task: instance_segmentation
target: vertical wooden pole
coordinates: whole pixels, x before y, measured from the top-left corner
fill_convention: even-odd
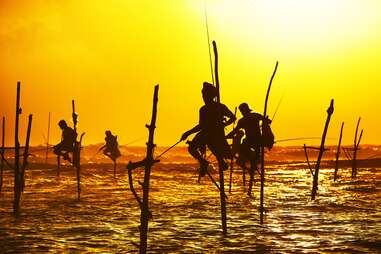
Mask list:
[[[14,195],[13,210],[16,216],[17,215],[19,214],[20,189],[21,179],[19,164],[19,145],[20,147],[19,140],[19,115],[21,114],[20,101],[20,82],[17,82],[17,93],[16,97],[15,128],[15,141],[14,172]]]
[[[312,188],[311,199],[314,200],[318,189],[318,178],[320,165],[323,154],[325,149],[324,148],[326,136],[328,129],[329,123],[332,115],[334,111],[334,100],[332,99],[329,107],[327,110],[327,114],[328,114],[325,125],[322,137],[321,142],[320,148],[316,164],[313,180],[313,184]]]
[[[226,205],[226,201],[225,197],[226,197],[224,185],[224,173],[222,169],[221,165],[219,165],[220,189],[220,193],[221,213],[221,218],[223,234],[227,234],[227,218]],[[218,70],[218,55],[217,46],[215,41],[212,42],[214,51],[215,59],[215,78],[217,93],[217,102],[220,103],[220,88]]]
[[[146,159],[144,176],[143,189],[143,197],[141,209],[141,216],[140,239],[140,253],[142,254],[147,252],[148,225],[150,215],[149,210],[149,184],[150,178],[151,168],[154,162],[153,154],[155,145],[154,142],[154,134],[156,126],[157,106],[158,101],[158,97],[159,85],[156,85],[154,90],[153,103],[152,116],[150,125],[146,125],[149,131],[149,136],[147,144]]]
[[[352,178],[355,178],[357,174],[357,152],[358,148],[357,143],[358,143],[357,141],[359,125],[361,120],[361,117],[360,117],[357,122],[355,134],[354,141],[353,151],[352,164],[352,175],[351,173]]]
[[[80,199],[81,190],[80,183],[80,146],[81,144],[75,140],[73,146],[73,165],[74,165],[76,169],[77,183],[77,195],[79,201]],[[72,100],[72,117],[74,129],[74,131],[77,135],[77,124],[78,116],[75,111],[75,102],[76,101]]]
[[[343,132],[344,122],[342,122],[340,133],[339,140],[336,153],[335,169],[334,174],[334,181],[338,180],[337,179],[337,176],[339,164],[339,159],[341,148],[341,144]]]
[[[116,167],[117,165],[116,160],[113,160],[114,170],[114,178],[116,178]]]
[[[60,160],[60,155],[57,155],[57,165],[56,174],[59,178],[60,174],[60,165],[61,167]]]
[[[48,158],[49,146],[50,130],[50,128],[51,114],[49,111],[48,122],[47,138],[46,149],[46,153],[45,164],[49,163],[48,162]],[[59,176],[59,171],[58,174]]]
[[[25,170],[27,166],[28,162],[29,150],[30,137],[32,125],[32,114],[30,114],[28,120],[28,124],[26,140],[23,157],[23,162],[21,172],[21,178],[22,180],[21,189],[22,193],[24,191],[25,183]]]
[[[229,193],[231,193],[232,183],[232,177],[234,166],[234,158],[235,154],[232,154],[232,156],[230,164],[230,168],[229,183]],[[234,149],[236,148],[233,147],[234,145],[234,136],[232,140],[232,152],[235,153]],[[237,114],[237,107],[235,107],[234,114],[235,118]],[[233,130],[234,130],[236,119],[233,124]]]
[[[246,192],[246,168],[244,167],[242,167],[242,177],[243,191]]]
[[[3,175],[4,163],[3,158],[5,151],[4,146],[5,148],[5,118],[3,115],[2,122],[2,142],[1,151],[2,157],[1,155],[0,170],[0,192],[2,191],[3,179]]]
[[[260,195],[260,220],[262,224],[263,222],[264,208],[264,191],[265,171],[265,165],[264,151],[265,147],[264,146],[264,142],[261,142],[260,155],[261,153],[261,173],[260,180],[261,178]],[[265,103],[264,108],[264,112],[263,117],[266,118],[267,114],[267,105],[271,87],[272,83],[278,67],[278,61],[277,61],[272,75],[269,84],[266,95]],[[262,134],[264,131],[264,125],[262,122]]]

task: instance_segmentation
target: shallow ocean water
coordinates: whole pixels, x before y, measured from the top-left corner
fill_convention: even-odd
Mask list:
[[[341,170],[339,180],[333,184],[333,169],[320,170],[318,195],[316,201],[310,201],[312,177],[304,164],[285,164],[268,166],[266,174],[265,197],[266,214],[262,225],[259,220],[259,182],[255,181],[254,196],[250,198],[243,192],[241,171],[237,169],[233,176],[232,194],[228,194],[228,172],[224,173],[227,193],[228,236],[222,236],[220,220],[219,192],[206,176],[197,184],[197,173],[193,164],[159,164],[153,168],[151,176],[150,207],[153,217],[149,224],[149,253],[381,253],[381,170],[377,168],[360,169],[358,177],[354,180],[350,178],[350,169]],[[21,204],[21,217],[15,218],[12,212],[13,184],[11,171],[6,171],[3,191],[0,195],[0,253],[90,253],[94,252],[109,253],[134,253],[138,251],[139,236],[140,210],[129,189],[127,173],[124,165],[118,165],[117,178],[113,177],[112,165],[95,165],[82,169],[82,189],[81,200],[77,202],[75,170],[70,167],[62,167],[61,177],[56,177],[55,169],[29,169],[26,174],[26,185]],[[142,181],[143,170],[135,169],[135,179]],[[212,171],[214,178],[218,179],[217,171]]]

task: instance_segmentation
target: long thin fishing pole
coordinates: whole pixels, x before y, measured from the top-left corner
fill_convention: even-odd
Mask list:
[[[124,145],[129,145],[141,140],[147,137],[148,136],[145,136],[138,138],[130,142],[129,142],[126,144]]]
[[[274,113],[271,119],[273,121],[274,120],[279,108],[279,106],[280,106],[285,94],[285,92],[283,92],[283,93],[278,104]]]
[[[168,148],[155,158],[155,160],[159,159],[159,158],[173,148],[181,142],[184,140],[180,140],[175,143],[175,144]]]
[[[208,48],[210,64],[210,67],[212,79],[213,86],[215,84],[213,72],[213,67],[211,51],[210,40],[209,28],[208,21],[207,12],[206,1],[204,1],[204,11],[205,21],[207,37],[208,44]]]
[[[301,138],[291,138],[287,139],[275,140],[275,143],[284,142],[290,141],[301,140],[312,140],[319,139],[320,141],[321,137],[309,137],[303,138],[303,137]],[[333,138],[326,138],[329,139],[335,139]]]

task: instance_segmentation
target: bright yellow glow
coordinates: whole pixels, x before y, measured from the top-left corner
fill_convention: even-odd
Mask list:
[[[46,133],[48,111],[52,111],[52,142],[59,141],[59,129],[55,124],[60,118],[69,119],[71,112],[70,102],[74,97],[80,117],[80,129],[86,132],[85,143],[102,142],[105,129],[110,129],[120,137],[120,143],[126,143],[146,134],[145,124],[150,119],[153,85],[160,83],[157,140],[158,145],[167,145],[176,142],[183,131],[193,126],[197,121],[199,108],[202,104],[200,93],[202,81],[211,79],[204,16],[204,1],[185,1],[169,0],[163,1],[101,0],[63,1],[20,1],[2,0],[0,4],[0,114],[5,114],[8,120],[8,144],[12,139],[15,86],[18,79],[22,81],[23,128],[26,123],[26,113],[34,113],[33,144],[43,143],[42,133]],[[305,136],[320,136],[330,98],[334,98],[336,106],[329,132],[329,137],[337,137],[342,120],[346,122],[345,128],[344,143],[351,143],[356,121],[359,116],[363,117],[364,143],[381,143],[379,132],[379,115],[381,91],[379,69],[381,62],[381,2],[377,0],[257,0],[206,0],[211,39],[217,40],[220,58],[221,99],[232,110],[241,102],[248,102],[256,111],[262,111],[267,84],[276,60],[281,63],[270,95],[269,110],[271,116],[281,96],[285,91],[285,96],[273,125],[276,136],[281,139]]]

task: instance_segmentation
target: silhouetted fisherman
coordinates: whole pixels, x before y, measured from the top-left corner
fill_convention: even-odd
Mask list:
[[[56,155],[61,156],[63,156],[64,159],[69,161],[70,162],[71,162],[71,158],[69,156],[69,152],[73,152],[73,148],[76,141],[77,135],[77,134],[72,128],[68,126],[65,120],[60,120],[58,124],[62,131],[62,137],[61,142],[53,147],[53,151]]]
[[[206,146],[206,145],[216,157],[220,167],[224,170],[228,169],[228,165],[224,160],[224,158],[231,158],[231,152],[225,137],[224,127],[233,123],[236,118],[232,112],[223,104],[214,101],[214,99],[217,95],[217,90],[211,83],[204,82],[203,85],[202,94],[205,105],[199,110],[199,124],[186,132],[182,135],[181,140],[186,140],[189,135],[197,133],[193,140],[189,142],[189,153],[200,162],[200,176],[205,176],[209,162],[203,157],[202,153]]]
[[[118,147],[117,136],[112,135],[111,131],[108,130],[104,132],[106,136],[105,138],[106,144],[99,149],[99,151],[103,150],[103,154],[107,156],[112,160],[115,161],[119,156],[120,158],[121,154]]]
[[[246,162],[255,163],[252,166],[256,165],[259,161],[260,148],[262,140],[262,137],[260,127],[260,122],[268,124],[272,121],[258,113],[251,112],[252,111],[247,103],[243,103],[238,107],[243,117],[239,120],[234,130],[229,133],[225,138],[236,138],[235,136],[243,129],[245,133],[245,138],[242,143],[239,150],[239,156],[237,160],[237,164],[244,167]]]

